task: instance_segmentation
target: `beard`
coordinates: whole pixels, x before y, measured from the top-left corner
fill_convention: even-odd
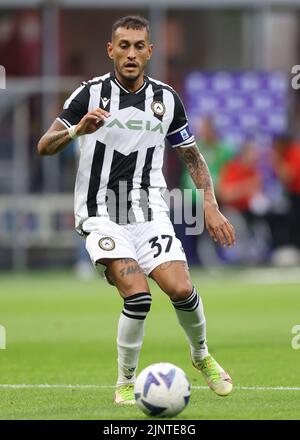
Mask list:
[[[136,73],[126,73],[122,71],[118,73],[120,74],[120,75],[123,80],[130,83],[133,83],[140,77],[141,73],[140,71]]]
[[[125,74],[121,72],[120,75],[123,80],[129,83],[133,83],[139,78],[140,74]]]
[[[126,72],[126,70],[125,66],[116,66],[115,64],[115,69],[118,74],[123,81],[128,83],[129,84],[136,82],[137,79],[142,75],[143,75],[144,67],[146,67],[139,64],[137,68],[136,68],[134,72]]]

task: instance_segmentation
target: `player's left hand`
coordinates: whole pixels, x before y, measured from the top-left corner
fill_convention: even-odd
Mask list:
[[[206,204],[205,207],[205,219],[206,227],[210,235],[214,240],[214,241],[218,242],[223,246],[230,246],[235,245],[235,233],[234,228],[225,216],[221,213],[217,207]]]

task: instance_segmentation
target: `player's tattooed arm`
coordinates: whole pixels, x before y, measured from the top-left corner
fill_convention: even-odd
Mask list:
[[[200,152],[196,144],[194,146],[188,147],[178,147],[177,150],[181,158],[186,165],[189,172],[195,184],[196,188],[204,190],[204,198],[205,202],[211,205],[216,208],[218,208],[218,206],[215,195],[212,181],[208,167],[204,158]]]
[[[62,123],[56,120],[49,129],[40,140],[37,146],[38,151],[40,155],[53,155],[63,150],[69,143],[71,139],[68,131]]]
[[[230,246],[235,244],[235,232],[233,227],[226,217],[219,211],[218,202],[217,204],[212,181],[208,167],[204,158],[200,152],[196,144],[192,146],[190,147],[178,147],[176,148],[181,158],[186,165],[196,187],[196,188],[204,190],[204,205],[205,221],[207,229],[212,238],[223,246],[227,245]]]
[[[40,155],[53,155],[63,150],[68,144],[72,139],[68,131],[65,127],[59,120],[55,120],[51,126],[48,130],[42,137],[39,142],[37,146],[38,151]],[[98,108],[93,111],[89,112],[85,115],[83,117],[76,126],[75,131],[76,136],[82,136],[80,135],[90,134],[101,128],[104,123],[105,119],[111,115],[103,109]]]

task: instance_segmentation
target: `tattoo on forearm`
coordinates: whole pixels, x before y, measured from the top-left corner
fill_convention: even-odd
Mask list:
[[[69,143],[71,139],[67,130],[62,130],[64,131],[55,132],[50,134],[49,136],[49,140],[52,152],[58,152],[62,150],[65,145]]]
[[[214,202],[215,200],[214,190],[212,181],[208,167],[204,158],[199,151],[196,145],[192,147],[183,148],[185,147],[178,148],[178,151],[181,158],[185,163],[192,178],[195,184],[196,188],[203,189],[205,194],[205,198],[212,198]]]
[[[61,130],[59,131],[51,131],[47,133],[43,137],[40,142],[42,147],[41,146],[41,150],[45,153],[43,154],[51,155],[55,154],[61,151],[70,141],[71,140],[69,134],[67,130]]]

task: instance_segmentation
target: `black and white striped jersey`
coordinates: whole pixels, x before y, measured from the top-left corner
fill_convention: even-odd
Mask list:
[[[185,109],[179,97],[170,86],[146,76],[142,87],[135,92],[130,92],[118,81],[112,72],[84,83],[76,89],[65,103],[63,111],[58,118],[67,128],[78,123],[85,114],[99,107],[109,112],[111,116],[105,120],[105,124],[94,133],[78,137],[80,157],[75,187],[75,218],[76,228],[80,233],[83,222],[90,217],[106,217],[119,224],[145,222],[156,218],[158,213],[169,211],[163,196],[166,184],[162,171],[165,142],[166,137],[172,146],[191,146],[195,141],[189,129]]]

